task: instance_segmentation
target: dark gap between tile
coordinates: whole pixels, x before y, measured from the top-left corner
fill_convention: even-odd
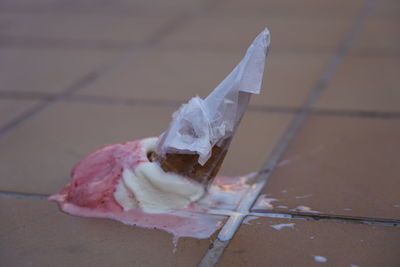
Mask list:
[[[364,217],[354,216],[338,215],[334,214],[310,213],[306,212],[278,212],[270,211],[259,209],[253,209],[249,215],[253,216],[268,217],[279,218],[279,217],[283,218],[298,219],[302,220],[323,221],[329,221],[343,223],[363,224],[385,226],[400,227],[400,220],[393,219],[377,218]]]
[[[38,200],[36,199],[43,200],[47,200],[48,196],[49,195],[39,194],[34,194],[22,193],[14,192],[0,191],[0,197],[6,198],[23,199],[33,199]]]
[[[90,40],[68,39],[52,37],[46,37],[24,36],[23,37],[17,36],[8,35],[0,34],[0,48],[22,48],[45,49],[74,50],[81,49],[91,50],[112,51],[127,51],[131,49],[136,46],[139,47],[144,44],[140,42],[126,41],[100,40]]]
[[[8,123],[0,127],[0,137],[14,129],[24,122],[30,119],[53,104],[66,98],[74,94],[86,86],[92,83],[105,73],[114,68],[129,54],[134,53],[142,49],[151,48],[155,46],[167,35],[172,32],[178,27],[184,24],[192,17],[190,15],[184,14],[173,19],[162,29],[157,32],[146,41],[144,47],[136,48],[138,47],[132,47],[130,51],[122,55],[118,56],[108,64],[97,69],[85,75],[70,86],[53,97],[45,100],[32,107],[22,114],[18,116]],[[207,10],[208,6],[203,10]]]
[[[280,160],[287,148],[298,132],[306,119],[316,101],[327,85],[333,78],[340,64],[349,51],[352,42],[361,31],[368,17],[373,10],[373,0],[366,0],[365,4],[355,19],[354,23],[349,30],[340,44],[335,55],[330,61],[324,70],[321,77],[310,94],[309,94],[300,111],[291,122],[281,139],[277,144],[266,163],[261,169],[272,170],[259,177],[264,180],[260,181],[255,194],[243,198],[238,208],[240,210],[244,210],[249,211],[258,197],[264,187],[266,186],[268,179]],[[223,227],[218,237],[223,241],[225,240],[229,242],[237,231],[242,223],[245,216],[231,216],[230,217]],[[226,246],[226,244],[217,258],[212,248],[207,251],[200,263],[200,267],[204,262],[210,263],[209,266],[217,264]]]

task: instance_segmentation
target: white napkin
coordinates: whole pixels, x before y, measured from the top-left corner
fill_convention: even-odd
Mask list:
[[[161,156],[165,156],[166,153],[183,154],[199,154],[198,162],[203,166],[210,157],[213,146],[219,142],[233,135],[238,124],[246,109],[250,99],[250,94],[259,94],[261,86],[265,62],[270,42],[270,34],[267,28],[256,37],[248,49],[245,56],[235,68],[204,100],[197,96],[191,99],[187,104],[183,104],[173,115],[173,119],[168,128],[160,137],[157,146],[156,153]]]

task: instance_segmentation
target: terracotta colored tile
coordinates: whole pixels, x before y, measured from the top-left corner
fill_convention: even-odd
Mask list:
[[[284,51],[317,51],[334,52],[343,38],[350,25],[350,20],[346,19],[319,18],[283,16],[228,16],[216,15],[201,17],[190,22],[172,34],[165,38],[164,44],[179,46],[192,46],[197,48],[212,47],[228,50],[234,49],[236,51],[247,47],[250,43],[263,28],[268,27],[271,32],[271,51],[283,50]]]
[[[218,52],[185,50],[181,51],[174,49],[158,49],[149,51],[129,60],[123,65],[106,74],[97,81],[79,92],[81,94],[109,96],[118,96],[143,99],[170,100],[184,102],[196,95],[204,97],[221,82],[240,60],[245,53],[245,49],[240,53]],[[330,57],[324,54],[317,55],[305,54],[288,54],[276,53],[272,51],[267,58],[262,94],[252,97],[252,103],[258,105],[287,106],[301,106],[307,94],[314,87]]]
[[[0,208],[2,216],[0,223],[0,234],[2,241],[0,245],[0,265],[5,266],[86,266],[90,265],[97,266],[195,266],[209,247],[211,240],[207,239],[200,240],[189,238],[181,238],[178,243],[177,252],[173,253],[172,235],[165,232],[123,225],[122,223],[104,219],[90,219],[70,216],[60,212],[54,203],[38,200],[24,200],[0,198]]]
[[[44,50],[30,49],[0,49],[0,90],[17,91],[25,91],[48,92],[55,93],[64,90],[92,71],[109,62],[118,53],[87,51],[80,51],[56,50],[48,49]]]
[[[250,225],[243,224],[225,251],[218,266],[336,266],[348,266],[352,267],[359,266],[365,267],[370,266],[398,266],[400,261],[398,250],[400,243],[400,227],[389,227],[340,223],[276,219],[260,218],[250,221]],[[288,227],[277,230],[271,226],[281,224],[292,224],[294,228]],[[315,255],[325,257],[326,262],[318,262],[314,259]]]
[[[122,15],[116,16],[84,14],[70,15],[72,14],[42,14],[7,15],[2,15],[2,20],[8,22],[8,26],[3,28],[0,32],[9,36],[53,38],[69,40],[114,41],[124,41],[143,42],[147,40],[159,30],[170,20],[170,16],[157,16],[153,17]]]
[[[354,41],[351,48],[350,52],[357,53],[364,52],[364,54],[377,54],[384,53],[389,54],[391,53],[398,56],[400,52],[400,37],[398,33],[400,26],[400,17],[398,18],[372,18],[367,21],[364,26],[362,31]]]
[[[37,101],[29,100],[16,100],[0,99],[0,127],[2,126],[24,112],[35,104],[37,103]]]
[[[342,64],[332,80],[328,85],[317,102],[315,107],[322,108],[377,111],[400,111],[400,90],[398,90],[398,82],[400,63],[400,57],[382,57],[378,56],[358,57],[347,57]]]
[[[0,159],[2,163],[0,169],[0,190],[11,191],[48,194],[56,191],[69,181],[69,172],[74,163],[93,150],[105,144],[117,143],[152,136],[158,136],[167,126],[176,107],[136,107],[86,104],[57,104],[0,139]],[[231,150],[224,164],[221,173],[241,175],[254,171],[258,171],[265,159],[267,154],[273,147],[279,137],[284,130],[290,118],[288,115],[271,115],[259,113],[248,112],[243,120],[238,133],[233,142]]]
[[[287,211],[303,206],[324,213],[380,218],[400,219],[400,197],[397,189],[400,185],[398,169],[400,165],[400,159],[396,155],[400,148],[398,140],[400,133],[400,122],[396,120],[385,120],[362,118],[352,118],[328,116],[311,116],[307,121],[300,132],[295,138],[277,168],[268,181],[263,193],[269,198],[275,198],[279,200],[271,203],[277,210]]]

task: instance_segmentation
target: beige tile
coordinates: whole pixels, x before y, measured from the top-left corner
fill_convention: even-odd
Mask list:
[[[223,254],[218,266],[336,266],[358,266],[362,267],[373,266],[387,266],[393,267],[398,266],[400,259],[398,248],[400,244],[400,228],[366,225],[361,225],[342,223],[289,220],[265,218],[249,221],[250,225],[243,224]],[[293,228],[284,228],[280,230],[276,230],[271,226],[275,225],[293,223]],[[323,256],[327,262],[318,262],[314,260],[314,256]]]
[[[398,81],[400,65],[400,57],[383,57],[377,56],[359,57],[355,56],[345,58],[332,80],[322,94],[315,106],[319,108],[377,111],[400,111],[400,91],[398,87]]]
[[[165,38],[164,43],[168,45],[183,46],[189,45],[200,49],[211,47],[228,50],[244,50],[258,34],[267,26],[271,33],[271,51],[293,51],[334,52],[344,37],[345,32],[348,30],[351,24],[351,20],[347,19],[302,17],[301,18],[289,16],[234,16],[236,15],[228,16],[217,15],[213,16],[205,16],[195,19]]]
[[[8,26],[1,29],[0,33],[11,36],[24,37],[32,37],[53,38],[69,40],[112,41],[121,41],[144,42],[156,34],[164,25],[170,21],[171,16],[154,16],[150,17],[125,14],[110,16],[106,14],[95,15],[91,14],[78,14],[74,15],[68,14],[39,14],[30,13],[21,15],[1,15],[1,20],[6,22]]]
[[[326,116],[311,116],[298,134],[281,160],[279,166],[268,181],[263,193],[269,198],[275,198],[279,201],[272,202],[276,210],[288,211],[302,205],[323,213],[368,217],[400,219],[400,197],[397,189],[400,185],[398,170],[400,159],[396,155],[400,148],[398,140],[400,133],[400,120],[391,120]],[[288,208],[277,208],[282,205]]]
[[[56,50],[48,49],[44,50],[28,49],[0,49],[0,90],[15,91],[28,91],[57,93],[67,88],[89,73],[107,64],[118,53],[87,51],[80,51]]]
[[[14,118],[22,114],[27,111],[30,107],[34,106],[39,101],[29,100],[16,100],[0,99],[0,127],[1,127],[12,120]]]
[[[184,102],[196,95],[204,97],[220,83],[240,60],[244,53],[236,53],[201,51],[180,51],[173,49],[159,49],[149,51],[129,60],[123,65],[111,71],[89,86],[80,91],[79,94],[125,97],[143,99],[170,100]],[[306,96],[314,87],[330,57],[324,54],[317,55],[305,54],[285,54],[271,52],[267,60],[262,91],[260,95],[252,96],[252,104],[261,105],[284,106],[301,106]]]
[[[158,136],[167,126],[176,107],[171,108],[150,106],[146,107],[136,107],[86,104],[59,104],[50,108],[0,139],[0,159],[1,163],[0,170],[0,190],[11,191],[48,194],[56,191],[70,180],[69,173],[73,164],[87,154],[100,146],[151,136]],[[258,170],[289,121],[290,116],[284,115],[272,115],[249,112],[243,120],[238,133],[233,142],[231,151],[228,156],[221,172],[227,174],[239,175]]]
[[[145,229],[124,225],[118,222],[104,219],[90,219],[71,216],[62,213],[57,209],[56,204],[40,200],[24,200],[0,198],[0,208],[2,216],[0,223],[0,234],[2,242],[0,244],[0,266],[7,266],[134,266],[195,266],[208,248],[211,241],[207,239],[200,240],[189,238],[181,238],[178,243],[177,252],[173,254],[172,236],[166,232]]]
[[[399,32],[400,24],[400,18],[370,18],[365,24],[362,31],[354,41],[349,52],[357,54],[357,53],[372,54],[372,55],[385,53],[388,55],[392,54],[398,56],[400,53],[400,36]]]

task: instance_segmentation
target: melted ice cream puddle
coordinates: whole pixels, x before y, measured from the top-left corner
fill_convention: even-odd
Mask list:
[[[246,176],[236,177],[216,177],[206,190],[204,186],[180,176],[166,173],[147,159],[147,152],[151,151],[158,138],[146,138],[146,139],[129,142],[125,144],[109,145],[94,152],[78,164],[78,176],[83,174],[84,182],[73,178],[72,182],[63,188],[56,194],[52,195],[49,199],[57,202],[62,210],[67,213],[84,217],[92,217],[113,219],[129,225],[139,226],[144,228],[164,230],[174,235],[175,240],[180,237],[192,237],[200,239],[207,238],[220,228],[225,218],[212,210],[234,210],[245,194],[251,192],[253,187],[252,183],[255,173]],[[113,172],[116,180],[113,193],[105,199],[93,204],[92,194],[98,195],[97,189],[103,180],[96,180],[91,172],[80,174],[80,168],[84,170],[92,168],[98,169],[98,157],[105,153],[109,153],[112,149],[116,149],[115,155],[103,157],[101,163],[110,161],[108,157],[115,158],[129,150],[129,155],[124,155],[122,162],[114,163],[119,166],[123,166],[120,174]],[[84,188],[93,187],[94,192],[89,190],[82,193],[76,194],[77,190],[76,184],[80,184]]]

